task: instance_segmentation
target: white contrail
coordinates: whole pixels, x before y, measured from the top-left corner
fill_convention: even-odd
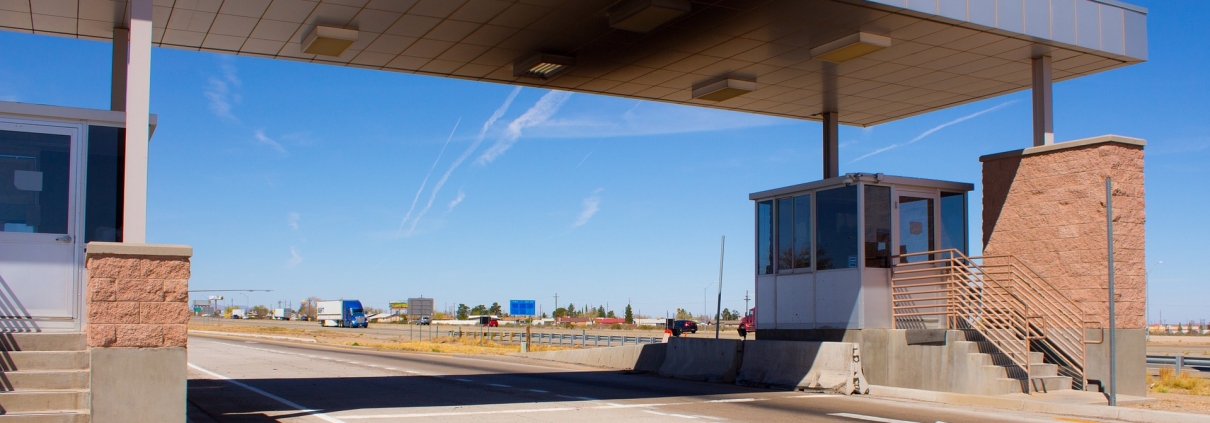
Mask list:
[[[875,155],[903,146],[912,144],[944,128],[976,117],[988,113],[1001,109],[1017,102],[1019,100],[1014,100],[1000,104],[996,106],[967,115],[942,124],[925,131],[911,140],[901,144],[896,143],[879,149],[861,156],[849,162],[850,164]]]
[[[459,118],[439,153],[439,154],[428,172],[422,181],[422,183],[415,195],[411,206],[403,219],[402,219],[397,232],[397,236],[402,233],[404,226],[411,216],[415,208],[419,198],[437,164],[438,164],[445,150],[450,142],[460,123],[461,118]]]
[[[552,90],[539,99],[530,109],[510,123],[506,129],[504,135],[490,148],[476,160],[476,164],[484,165],[492,162],[515,144],[522,134],[523,129],[541,124],[547,120],[558,111],[562,104],[571,96],[570,92]]]
[[[600,210],[600,205],[601,201],[600,194],[603,190],[603,188],[598,188],[588,197],[582,201],[584,207],[573,226],[573,228],[582,226],[590,221],[593,216]]]
[[[418,222],[431,207],[437,195],[450,176],[478,147],[482,142],[488,129],[500,118],[506,113],[511,103],[519,93],[521,87],[516,87],[509,95],[504,102],[485,122],[476,138],[468,148],[456,159],[438,182],[434,186],[429,199],[425,207],[412,221],[408,234],[409,235],[413,232]]]

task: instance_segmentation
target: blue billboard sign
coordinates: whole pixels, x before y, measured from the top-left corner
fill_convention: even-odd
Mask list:
[[[536,314],[535,300],[510,300],[510,315],[519,316],[535,316]]]

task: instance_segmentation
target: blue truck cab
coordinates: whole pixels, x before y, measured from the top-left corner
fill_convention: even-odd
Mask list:
[[[362,328],[368,327],[368,323],[365,315],[363,306],[359,300],[335,300],[333,301],[321,301],[317,303],[317,308],[316,313],[321,326],[328,326]]]

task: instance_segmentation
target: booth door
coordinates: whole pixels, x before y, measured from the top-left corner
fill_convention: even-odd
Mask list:
[[[898,237],[897,245],[901,263],[911,263],[933,260],[932,255],[917,254],[937,250],[936,227],[937,206],[940,196],[936,193],[905,191],[901,190],[897,192],[898,224]]]
[[[34,331],[75,328],[79,312],[77,301],[80,251],[77,233],[79,216],[76,212],[79,203],[80,129],[74,126],[56,126],[0,121],[0,331]]]

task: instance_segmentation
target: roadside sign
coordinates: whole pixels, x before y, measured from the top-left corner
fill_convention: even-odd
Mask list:
[[[510,300],[510,315],[519,316],[532,316],[536,315],[536,311],[535,300]]]
[[[389,310],[405,310],[409,308],[408,302],[404,301],[393,301],[389,303]]]

